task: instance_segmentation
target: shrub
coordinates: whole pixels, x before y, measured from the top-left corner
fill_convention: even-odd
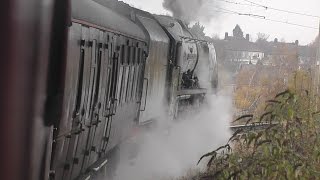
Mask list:
[[[244,130],[240,130],[234,133],[227,144],[201,157],[200,161],[209,157],[207,173],[203,174],[200,179],[317,179],[320,175],[320,122],[320,112],[316,112],[316,103],[314,96],[306,90],[292,91],[288,90],[279,94],[272,100],[268,101],[264,113],[258,118],[252,118],[252,116],[245,116],[238,120],[244,120],[248,122],[261,122],[268,123],[267,127],[262,130],[244,132]]]

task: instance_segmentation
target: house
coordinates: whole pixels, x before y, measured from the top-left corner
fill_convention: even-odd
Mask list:
[[[236,26],[233,31],[233,36],[229,36],[227,32],[225,33],[225,37],[224,39],[225,43],[224,47],[225,53],[225,60],[231,62],[236,62],[242,64],[256,64],[264,58],[264,53],[255,43],[251,42],[250,41],[250,37],[248,33],[244,38],[243,33],[239,25],[236,25]]]
[[[308,46],[303,46],[299,45],[299,41],[297,40],[293,43],[279,42],[277,38],[272,42],[267,42],[264,46],[263,48],[265,53],[265,57],[266,57],[263,62],[265,63],[267,62],[271,65],[275,65],[287,60],[291,61],[291,63],[295,63],[293,61],[299,66],[299,68],[312,66],[315,62],[316,54],[316,50],[314,47]]]
[[[268,41],[265,39],[255,42],[251,42],[249,33],[244,36],[244,34],[239,25],[236,25],[232,33],[233,33],[231,37],[228,32],[225,33],[225,37],[221,40],[217,39],[213,41],[215,45],[219,64],[224,64],[234,72],[238,68],[243,64],[260,64],[270,66],[284,65],[288,65],[299,68],[308,68],[315,64],[316,58],[316,48],[310,45],[304,46],[300,46],[298,39],[294,42],[290,43],[284,42],[280,42],[276,37],[274,41]]]

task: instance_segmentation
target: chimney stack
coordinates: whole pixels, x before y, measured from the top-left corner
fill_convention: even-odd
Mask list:
[[[225,40],[227,40],[229,36],[228,37],[228,32],[226,32],[225,35]]]
[[[248,34],[246,34],[246,40],[249,41],[250,41],[250,35]]]
[[[274,43],[278,43],[278,38],[275,38],[274,41]]]
[[[297,46],[299,45],[299,41],[297,39],[295,42],[296,47]]]

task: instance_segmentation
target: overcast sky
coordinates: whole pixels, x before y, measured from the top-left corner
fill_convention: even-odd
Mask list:
[[[318,28],[319,26],[319,18],[315,18],[276,11],[269,9],[267,10],[261,7],[257,7],[243,0],[210,0],[213,1],[219,2],[220,11],[215,7],[210,8],[216,13],[210,22],[202,22],[206,27],[206,34],[209,36],[218,35],[223,39],[225,31],[231,33],[236,24],[239,24],[245,34],[248,33],[255,40],[257,32],[265,33],[270,35],[269,40],[273,40],[276,36],[279,40],[283,39],[288,42],[292,42],[299,39],[300,44],[307,44],[314,40],[319,31],[314,29],[307,28],[263,20],[246,16],[233,15],[221,12],[221,8],[242,13],[253,14],[264,16],[269,19],[288,22],[291,23]],[[320,16],[320,0],[250,0],[250,1],[265,5],[269,7],[302,13],[310,14]],[[171,14],[167,11],[162,7],[162,0],[122,0],[136,7],[153,13],[162,14]],[[240,3],[249,5],[239,5],[228,3],[225,1]]]

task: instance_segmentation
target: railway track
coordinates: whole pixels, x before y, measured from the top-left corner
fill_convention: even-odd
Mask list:
[[[232,132],[236,132],[240,130],[243,130],[244,132],[253,131],[257,131],[265,129],[271,126],[272,125],[278,125],[275,123],[251,123],[253,124],[239,125],[230,126],[230,128]]]

